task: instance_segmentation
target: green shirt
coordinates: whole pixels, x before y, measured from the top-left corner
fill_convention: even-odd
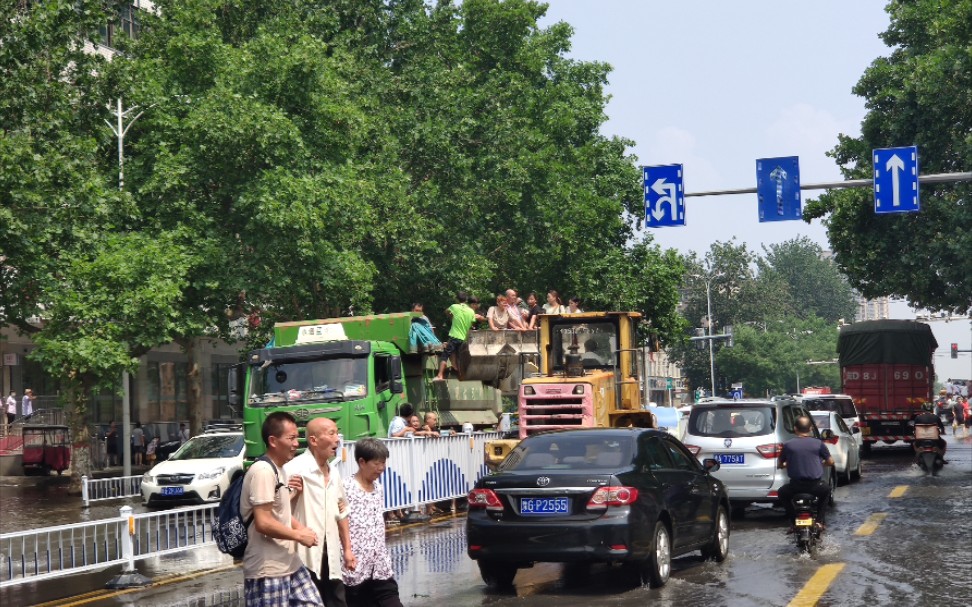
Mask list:
[[[475,314],[471,308],[464,303],[457,303],[450,306],[448,310],[452,317],[451,327],[448,336],[451,338],[465,341],[469,331],[475,319]]]

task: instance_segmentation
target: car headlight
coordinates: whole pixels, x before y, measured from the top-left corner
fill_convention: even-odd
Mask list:
[[[197,480],[212,480],[218,478],[223,475],[226,469],[225,467],[219,467],[205,473],[201,473],[197,475]]]
[[[142,477],[142,482],[147,483],[151,483],[153,482],[153,478],[150,473],[144,473]]]

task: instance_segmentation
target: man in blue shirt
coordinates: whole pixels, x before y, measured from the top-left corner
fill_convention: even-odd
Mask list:
[[[785,443],[779,458],[779,466],[787,470],[790,482],[780,488],[778,492],[779,498],[786,510],[788,520],[791,524],[795,515],[792,503],[793,496],[800,493],[807,493],[816,496],[818,500],[818,513],[817,520],[821,527],[825,528],[825,509],[830,496],[830,486],[823,478],[824,466],[834,466],[834,461],[826,445],[820,440],[812,436],[812,423],[809,417],[802,416],[795,421],[794,428],[797,437]]]

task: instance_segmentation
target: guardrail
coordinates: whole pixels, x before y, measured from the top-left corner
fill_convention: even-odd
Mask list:
[[[43,580],[101,569],[120,564],[126,565],[123,575],[137,575],[134,562],[148,558],[213,545],[210,523],[219,505],[214,504],[135,514],[130,506],[120,508],[118,517],[96,521],[0,534],[0,587]],[[502,433],[480,433],[437,438],[388,439],[389,456],[386,469],[380,480],[384,488],[384,510],[416,509],[421,505],[465,496],[479,478],[488,472],[484,459],[485,442],[501,437]],[[83,487],[85,503],[140,494],[140,475],[110,479],[87,479]],[[345,443],[335,464],[344,478],[350,478],[357,470],[353,443]]]
[[[112,477],[101,479],[89,479],[86,475],[82,477],[82,499],[84,507],[90,507],[90,502],[141,496],[141,481],[143,474],[131,476]]]

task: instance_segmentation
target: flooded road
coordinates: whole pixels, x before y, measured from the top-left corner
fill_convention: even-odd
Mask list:
[[[723,563],[704,562],[694,554],[674,560],[671,581],[661,589],[642,588],[624,568],[597,565],[587,568],[542,564],[518,572],[513,589],[503,592],[490,591],[483,585],[476,564],[465,555],[464,518],[446,518],[427,525],[391,530],[388,539],[404,605],[523,607],[640,606],[645,605],[746,607],[787,606],[797,597],[811,597],[819,605],[931,605],[937,607],[972,605],[972,440],[948,438],[950,463],[937,478],[924,475],[912,465],[910,452],[901,448],[876,448],[865,464],[863,480],[837,488],[835,508],[828,514],[828,529],[817,559],[798,554],[793,537],[785,535],[783,511],[753,506],[732,521],[729,558]],[[154,579],[157,586],[119,593],[101,591],[111,572],[0,591],[1,605],[27,605],[52,601],[51,605],[165,605],[169,607],[216,607],[241,605],[242,572],[215,549],[202,549],[140,563],[138,570]],[[120,502],[109,502],[108,515],[115,515]],[[54,602],[73,593],[80,596]]]

